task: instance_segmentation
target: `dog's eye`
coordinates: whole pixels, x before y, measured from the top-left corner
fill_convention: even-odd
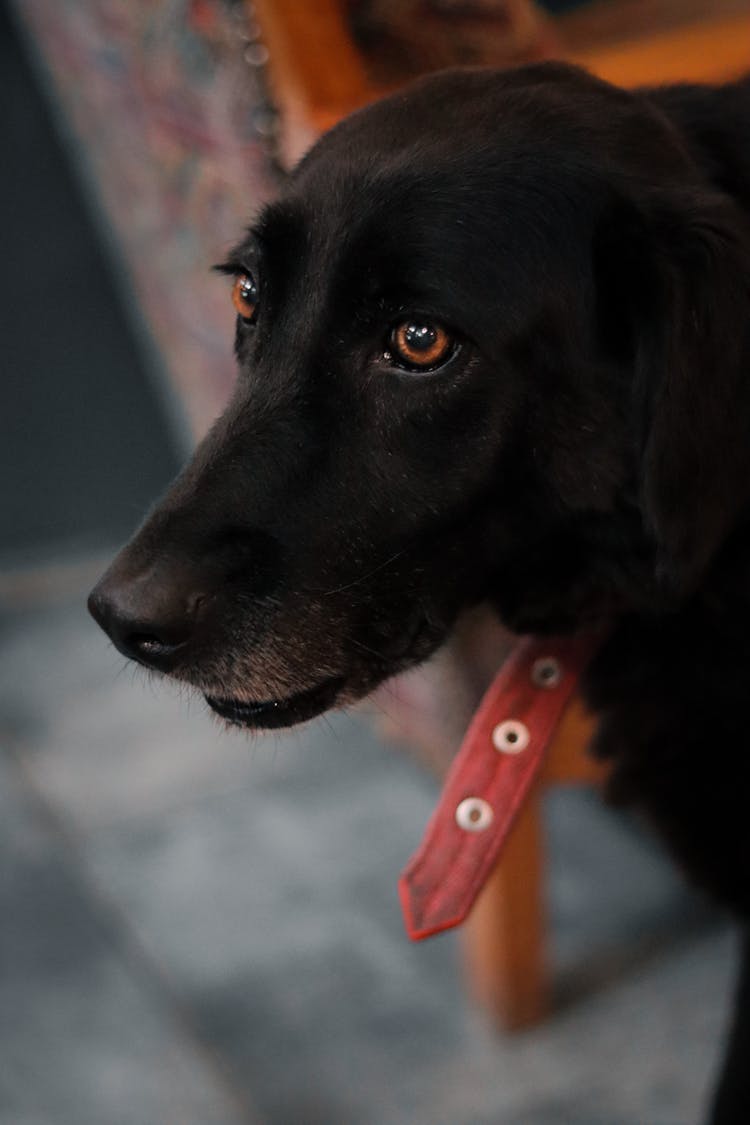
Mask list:
[[[452,353],[456,343],[443,327],[435,323],[416,321],[404,321],[393,328],[389,341],[389,350],[392,357],[398,364],[411,370],[426,371],[435,368],[444,362]]]
[[[241,273],[236,276],[232,292],[232,298],[235,309],[241,318],[249,323],[253,322],[257,313],[259,298],[257,283],[251,274]]]

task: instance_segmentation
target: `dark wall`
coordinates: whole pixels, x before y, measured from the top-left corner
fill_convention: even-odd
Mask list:
[[[112,277],[112,265],[100,242],[71,164],[75,157],[56,134],[49,110],[4,3],[0,0],[0,349],[0,565],[48,561],[62,553],[73,554],[110,545],[124,539],[179,465],[179,443],[169,425],[152,376]]]

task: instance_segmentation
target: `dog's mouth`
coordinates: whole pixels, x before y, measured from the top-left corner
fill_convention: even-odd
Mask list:
[[[294,725],[315,717],[333,706],[344,683],[344,677],[338,676],[330,678],[311,688],[284,698],[259,701],[245,701],[206,695],[206,701],[213,710],[227,721],[241,726],[262,729],[275,729]]]

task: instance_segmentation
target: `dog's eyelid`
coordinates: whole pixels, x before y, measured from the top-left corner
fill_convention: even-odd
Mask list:
[[[457,343],[445,358],[432,366],[422,367],[411,366],[400,362],[390,352],[384,352],[382,358],[387,366],[396,374],[407,380],[413,380],[426,379],[433,376],[439,376],[462,351],[461,343]]]
[[[235,278],[242,275],[249,275],[254,281],[256,286],[260,287],[260,271],[257,263],[251,264],[234,260],[230,260],[225,262],[216,264],[212,268],[214,271],[224,276]]]
[[[254,242],[250,242],[232,250],[227,258],[213,266],[213,270],[223,275],[234,276],[243,273],[251,273],[258,282],[262,254],[260,246]]]

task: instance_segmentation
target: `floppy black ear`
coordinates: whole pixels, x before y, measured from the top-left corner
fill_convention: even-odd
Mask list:
[[[668,590],[684,593],[694,587],[750,499],[750,240],[746,218],[724,197],[672,197],[650,204],[641,231],[645,235],[648,263],[637,299],[634,323],[636,380],[635,405],[640,430],[641,501],[647,525],[656,542],[657,577]]]

